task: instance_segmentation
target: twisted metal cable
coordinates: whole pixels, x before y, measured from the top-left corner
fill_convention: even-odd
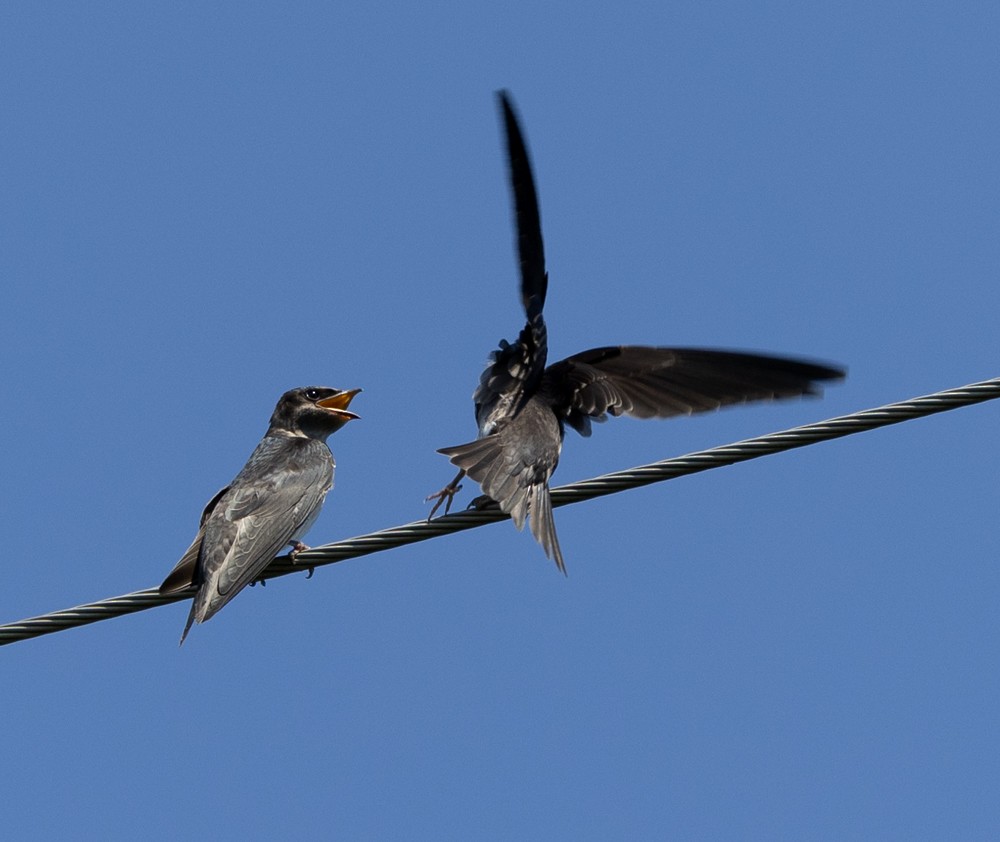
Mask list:
[[[605,475],[552,489],[552,506],[557,507],[825,441],[999,398],[1000,377],[741,441]],[[287,555],[278,558],[268,567],[262,578],[268,579],[374,553],[507,519],[494,503],[486,508],[453,513],[430,521],[423,520],[316,547],[299,554],[295,563]],[[196,590],[193,586],[182,592],[162,596],[155,587],[0,626],[0,646],[10,643],[191,598]]]

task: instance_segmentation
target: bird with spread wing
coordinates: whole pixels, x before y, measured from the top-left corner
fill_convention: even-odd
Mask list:
[[[802,360],[721,350],[632,346],[605,347],[588,350],[547,366],[547,334],[543,311],[548,283],[536,190],[527,148],[509,94],[502,90],[498,95],[506,139],[521,278],[521,299],[527,322],[514,343],[503,340],[492,354],[473,397],[479,434],[474,442],[440,449],[460,471],[448,486],[426,499],[436,500],[429,517],[444,503],[446,514],[464,476],[469,475],[521,530],[528,519],[532,533],[547,555],[565,574],[565,564],[556,534],[548,483],[557,465],[567,424],[583,436],[590,436],[592,422],[623,414],[637,418],[664,418],[714,410],[727,405],[820,393],[819,383],[843,378],[843,369]]]

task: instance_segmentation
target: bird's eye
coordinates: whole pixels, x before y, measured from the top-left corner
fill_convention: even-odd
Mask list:
[[[305,395],[308,400],[314,401],[319,399],[321,395],[319,390],[315,389],[306,389]]]

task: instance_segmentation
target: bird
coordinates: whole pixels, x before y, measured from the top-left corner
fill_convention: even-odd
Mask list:
[[[429,520],[444,502],[446,515],[465,475],[479,483],[484,494],[470,505],[481,506],[493,500],[522,530],[526,520],[543,551],[565,575],[566,569],[552,514],[549,481],[558,464],[567,425],[588,438],[592,421],[603,422],[610,416],[625,415],[641,419],[660,418],[706,412],[727,405],[820,393],[819,382],[843,379],[844,368],[804,360],[726,350],[637,346],[594,347],[547,366],[547,330],[543,315],[548,283],[537,195],[528,151],[510,93],[502,89],[497,95],[506,144],[520,274],[520,298],[527,322],[514,343],[502,340],[490,357],[473,396],[479,437],[473,442],[439,449],[460,471],[444,489],[426,497],[435,501]]]
[[[268,430],[239,474],[210,500],[202,513],[199,529],[193,542],[158,589],[161,594],[177,593],[193,585],[198,588],[180,641],[181,646],[194,623],[202,623],[212,617],[247,585],[255,582],[281,549],[288,544],[293,547],[292,558],[308,547],[299,540],[306,534],[318,516],[333,483],[335,460],[325,440],[348,422],[360,417],[347,408],[360,389],[341,390],[315,386],[292,389],[282,394],[271,417]]]

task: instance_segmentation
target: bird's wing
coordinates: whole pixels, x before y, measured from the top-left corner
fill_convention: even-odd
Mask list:
[[[220,501],[205,527],[201,560],[204,597],[200,591],[196,602],[199,623],[212,616],[249,583],[256,580],[283,547],[288,544],[322,504],[331,485],[331,461],[312,460],[291,466],[277,466],[275,470],[255,474],[253,478],[235,481],[228,494]]]
[[[501,340],[499,349],[493,352],[473,396],[477,420],[482,431],[486,419],[513,416],[535,390],[543,377],[547,352],[544,322],[540,313],[535,322],[526,324],[522,330],[517,341],[513,343]]]
[[[515,221],[517,232],[517,248],[520,266],[522,303],[529,320],[535,307],[540,314],[544,304],[547,287],[547,278],[537,196],[530,160],[518,119],[508,92],[500,90],[498,97],[502,113],[507,147],[510,179],[513,196]]]
[[[192,543],[159,588],[160,594],[167,594],[179,592],[194,584],[197,584],[198,572],[198,564],[202,542],[205,532],[204,526],[218,502],[230,490],[228,485],[217,493],[209,502],[204,509],[200,521],[199,531]]]
[[[516,342],[501,341],[499,349],[493,352],[474,395],[478,420],[494,415],[499,405],[501,415],[513,415],[537,386],[543,374],[547,356],[547,333],[542,313],[547,289],[547,279],[537,197],[530,161],[517,118],[508,93],[502,90],[498,95],[505,130],[521,280],[521,298],[527,321]]]
[[[583,435],[590,434],[590,419],[603,420],[607,415],[628,415],[638,418],[660,418],[708,411],[732,404],[820,393],[819,382],[843,378],[843,369],[795,359],[735,352],[697,349],[620,346],[592,349],[558,362],[546,369],[540,389],[559,417]]]

